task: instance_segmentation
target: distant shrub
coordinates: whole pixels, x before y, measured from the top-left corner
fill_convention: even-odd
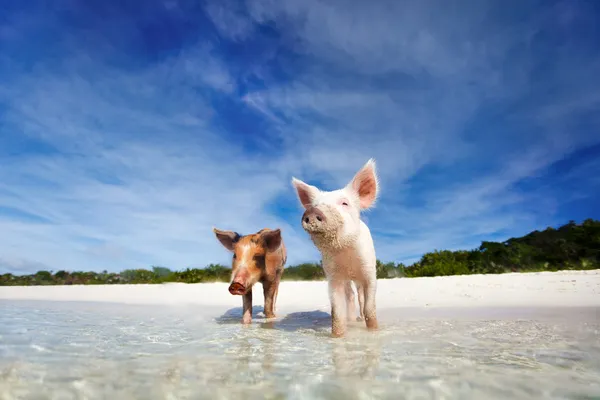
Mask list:
[[[159,278],[164,278],[169,276],[173,274],[173,272],[169,269],[165,267],[155,266],[153,266],[152,269],[153,274]]]
[[[321,264],[313,263],[305,263],[295,266],[290,266],[285,269],[281,280],[298,280],[303,281],[316,280],[320,280],[325,279],[325,275],[323,270]]]

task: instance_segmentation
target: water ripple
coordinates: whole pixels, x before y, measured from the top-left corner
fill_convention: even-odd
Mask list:
[[[88,399],[109,397],[139,399],[330,399],[503,398],[519,399],[542,398],[598,398],[600,394],[600,359],[599,322],[595,319],[572,321],[544,321],[529,319],[468,320],[451,318],[403,319],[398,317],[382,319],[382,331],[373,334],[365,331],[362,324],[351,324],[348,338],[337,340],[329,338],[329,314],[320,311],[292,313],[271,323],[257,318],[250,328],[239,325],[239,310],[231,310],[220,317],[212,319],[197,317],[192,311],[128,306],[111,307],[68,303],[36,304],[13,302],[0,302],[0,398],[35,398]]]

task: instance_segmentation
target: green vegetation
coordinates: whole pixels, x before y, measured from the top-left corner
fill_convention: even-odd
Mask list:
[[[495,274],[509,272],[521,272],[600,269],[600,221],[589,219],[578,225],[572,221],[557,229],[550,227],[543,231],[535,231],[521,238],[513,238],[501,243],[484,241],[479,248],[468,251],[436,251],[426,254],[417,262],[407,267],[402,264],[377,262],[377,279],[401,277],[418,277],[473,274]],[[197,283],[202,282],[229,282],[231,271],[229,267],[212,264],[203,269],[187,269],[180,271],[173,271],[164,267],[155,266],[150,270],[143,269],[125,270],[120,273],[72,272],[61,270],[55,273],[43,271],[30,275],[18,276],[10,274],[0,275],[0,286],[50,285],[97,284],[153,284],[169,282]],[[282,280],[323,280],[325,276],[320,263],[306,263],[287,267]]]
[[[588,219],[579,225],[572,221],[556,229],[550,227],[543,231],[534,231],[525,236],[518,238],[513,238],[501,243],[484,241],[479,248],[469,251],[435,251],[424,255],[420,260],[405,270],[406,276],[411,277],[454,275],[469,274],[494,274],[508,272],[531,272],[546,271],[600,269],[600,221]]]

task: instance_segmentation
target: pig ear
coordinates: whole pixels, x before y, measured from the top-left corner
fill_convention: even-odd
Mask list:
[[[310,185],[294,177],[292,179],[292,184],[295,188],[299,199],[303,207],[306,208],[310,207],[313,201],[320,191],[317,187]]]
[[[369,159],[367,163],[358,171],[352,180],[348,185],[348,188],[357,194],[359,199],[361,209],[366,209],[372,206],[377,198],[379,190],[379,184],[376,172],[376,167],[374,159]]]
[[[266,249],[270,252],[277,250],[280,246],[282,241],[281,232],[280,228],[275,230],[270,230],[266,231],[261,234],[262,237],[265,242]]]
[[[240,237],[240,235],[233,231],[228,231],[220,230],[216,228],[213,228],[213,232],[214,232],[217,238],[224,247],[232,252],[234,250],[234,246],[237,241]]]

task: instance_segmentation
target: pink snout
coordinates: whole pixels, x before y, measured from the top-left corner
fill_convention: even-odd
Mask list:
[[[248,281],[249,275],[247,270],[243,267],[238,270],[233,279],[228,289],[232,295],[244,295],[248,289]]]
[[[310,207],[303,213],[302,218],[303,224],[310,225],[319,225],[325,222],[326,218],[324,214],[318,208],[314,207]]]

